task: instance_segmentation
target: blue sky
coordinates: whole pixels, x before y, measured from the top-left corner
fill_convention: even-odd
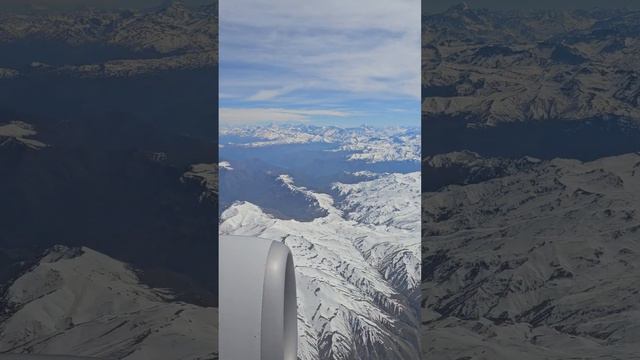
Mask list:
[[[263,122],[302,122],[343,126],[370,125],[420,125],[420,2],[416,0],[329,0],[317,1],[295,0],[235,0],[220,2],[220,119],[223,126],[252,124]]]

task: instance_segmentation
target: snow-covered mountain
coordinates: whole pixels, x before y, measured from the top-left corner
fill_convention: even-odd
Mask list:
[[[194,360],[217,359],[217,309],[193,305],[178,301],[166,290],[152,288],[142,283],[138,272],[121,262],[85,247],[75,248],[56,246],[47,251],[38,261],[0,289],[0,301],[2,312],[0,316],[0,353],[59,354],[100,357],[106,359],[147,360]]]
[[[420,173],[382,175],[376,179],[354,184],[336,184],[335,189],[340,192],[339,199],[298,186],[291,177],[284,175],[277,178],[291,190],[313,198],[326,211],[326,215],[309,221],[287,220],[279,219],[265,213],[260,207],[248,202],[237,202],[222,212],[220,230],[221,234],[247,235],[282,241],[293,251],[297,277],[299,316],[298,321],[300,338],[299,358],[303,360],[363,359],[419,359],[419,321],[418,317],[420,272],[419,249],[419,209]]]
[[[420,206],[420,173],[412,173],[404,174],[394,173],[381,176],[375,180],[362,182],[354,184],[337,184],[333,187],[338,191],[341,200],[340,205],[346,212],[347,218],[361,223],[377,225],[383,225],[415,232],[420,232],[420,212],[416,211]]]
[[[230,145],[242,147],[259,147],[289,144],[323,143],[336,145],[335,151],[346,152],[348,160],[360,160],[370,163],[393,161],[420,161],[421,138],[419,128],[389,127],[379,128],[363,126],[355,128],[342,128],[331,126],[293,125],[277,125],[223,128],[220,132],[221,136],[233,136],[249,138],[253,140],[243,143],[231,143]]]
[[[571,11],[503,12],[471,9],[460,5],[440,14],[423,17],[423,116],[462,118],[470,122],[485,125],[536,120],[574,120],[610,118],[636,120],[640,118],[640,26],[640,12],[615,10]]]
[[[640,207],[640,154],[634,153],[586,162],[564,159],[545,161],[490,159],[482,161],[467,155],[469,167],[477,168],[487,164],[483,178],[460,185],[451,185],[423,194],[423,344],[425,356],[441,359],[572,359],[637,359],[640,334],[640,307],[637,297],[640,276],[638,232],[640,225],[637,214]],[[499,163],[505,164],[502,171],[494,171]],[[461,166],[464,162],[460,156],[453,155]]]

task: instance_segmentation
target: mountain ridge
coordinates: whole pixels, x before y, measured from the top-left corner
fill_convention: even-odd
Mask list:
[[[640,70],[637,65],[640,58],[640,44],[635,37],[639,30],[636,25],[640,12],[623,12],[618,10],[598,11],[575,11],[501,12],[471,9],[463,11],[453,9],[447,12],[423,17],[423,117],[452,116],[463,117],[482,126],[495,126],[505,122],[523,122],[547,120],[581,120],[594,117],[607,118],[622,118],[638,124],[639,119],[637,78]]]
[[[260,207],[245,201],[234,203],[221,214],[220,234],[256,236],[283,242],[292,250],[295,262],[299,312],[298,325],[300,340],[298,356],[304,360],[331,359],[402,359],[418,357],[418,327],[417,310],[419,302],[419,237],[414,230],[419,226],[419,202],[415,194],[419,189],[420,172],[403,175],[391,174],[357,184],[336,184],[342,191],[343,199],[339,201],[327,194],[318,193],[297,185],[291,177],[283,176],[278,178],[292,190],[316,199],[327,214],[308,221],[278,219],[265,213]],[[407,204],[403,209],[383,201],[373,201],[381,187],[399,197],[394,204]]]
[[[68,354],[132,360],[146,359],[150,356],[156,359],[217,359],[217,309],[172,301],[172,294],[163,289],[154,289],[142,284],[134,269],[123,263],[85,247],[54,246],[46,251],[33,265],[27,268],[10,283],[2,294],[3,311],[0,323],[0,353],[45,354]],[[178,342],[189,346],[161,346],[168,341]]]

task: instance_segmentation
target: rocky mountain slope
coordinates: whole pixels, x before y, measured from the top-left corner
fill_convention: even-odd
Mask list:
[[[540,120],[580,120],[597,118],[625,119],[635,121],[640,117],[640,39],[640,12],[613,10],[571,11],[503,12],[471,9],[464,6],[457,6],[443,13],[423,17],[423,116],[462,118],[472,124],[494,126],[501,123]]]
[[[196,164],[191,166],[190,170],[182,176],[182,181],[186,182],[191,180],[199,183],[203,190],[200,199],[202,201],[210,201],[216,205],[218,202],[218,183],[219,167],[224,167],[217,164]]]
[[[17,68],[5,67],[0,72],[0,77],[14,77],[35,74],[58,74],[86,77],[126,77],[160,71],[213,67],[217,64],[218,31],[217,24],[217,2],[197,8],[186,7],[181,1],[175,1],[164,7],[143,11],[121,10],[117,11],[89,10],[65,13],[36,13],[27,15],[10,13],[0,14],[0,48],[12,54],[4,61]],[[23,44],[43,48],[43,52],[33,54],[29,62],[22,55],[29,50]],[[47,55],[47,50],[53,50],[53,54]]]
[[[177,302],[172,293],[164,289],[151,288],[143,283],[139,273],[128,265],[85,247],[75,248],[56,246],[47,251],[40,259],[1,288],[0,299],[1,306],[0,321],[0,353],[59,354],[100,357],[106,359],[146,360],[150,359],[167,360],[183,359],[194,360],[217,359],[217,309]]]
[[[545,11],[515,12],[480,10],[459,5],[443,13],[423,17],[423,128],[426,153],[423,163],[422,347],[425,358],[450,359],[638,359],[638,304],[638,260],[637,221],[640,161],[637,138],[640,121],[638,97],[639,12],[617,10]]]
[[[292,191],[315,198],[317,203],[326,211],[326,215],[307,221],[278,219],[265,213],[260,207],[248,202],[237,202],[222,212],[220,230],[222,234],[248,235],[281,241],[290,247],[294,255],[298,293],[299,358],[303,360],[328,359],[419,359],[418,330],[419,286],[419,255],[420,239],[416,230],[419,226],[419,189],[420,173],[383,175],[376,179],[354,184],[336,184],[336,189],[341,194],[339,199],[298,186],[291,177],[284,175],[277,178]],[[379,198],[383,188],[385,197]]]
[[[582,359],[637,359],[640,317],[637,299],[640,275],[637,212],[640,205],[640,154],[627,154],[585,163],[575,160],[527,161],[518,165],[504,166],[503,170],[474,183],[451,185],[423,194],[423,349],[428,356],[440,359],[514,359],[562,359],[578,357]],[[469,167],[478,167],[478,162],[468,161]]]

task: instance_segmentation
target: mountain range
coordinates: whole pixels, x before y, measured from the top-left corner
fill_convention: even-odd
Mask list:
[[[636,125],[639,117],[640,81],[640,40],[640,11],[600,10],[505,12],[473,9],[459,5],[443,13],[423,17],[423,116],[464,118],[477,126],[494,126],[501,123],[546,120],[620,119],[632,121]]]
[[[225,234],[255,236],[280,241],[289,246],[294,256],[298,297],[299,359],[308,360],[331,359],[419,359],[419,260],[420,172],[415,173],[382,175],[375,179],[352,184],[335,184],[338,197],[316,192],[296,184],[294,179],[287,175],[282,175],[277,179],[291,191],[314,198],[326,214],[309,221],[276,218],[250,202],[239,201],[226,208],[221,216],[220,233]]]
[[[181,1],[174,1],[163,7],[147,10],[86,10],[62,13],[40,13],[24,14],[8,13],[0,14],[0,50],[9,55],[0,62],[0,78],[39,75],[65,75],[94,78],[111,77],[127,77],[162,71],[211,67],[216,66],[218,44],[217,23],[217,3],[196,8],[187,7]],[[41,48],[37,53],[34,48]]]
[[[217,359],[217,200],[217,87],[211,85],[217,82],[217,2],[201,8],[189,8],[177,1],[161,7],[144,10],[86,10],[71,12],[37,12],[26,14],[3,12],[0,16],[0,166],[0,319],[0,353],[66,354],[96,356],[108,359]]]
[[[489,360],[526,359],[637,359],[638,350],[638,281],[637,200],[640,159],[638,141],[640,119],[638,70],[640,12],[624,10],[526,11],[481,10],[461,5],[439,14],[423,16],[423,75],[422,326],[422,349],[424,358]]]
[[[360,160],[370,163],[401,161],[420,161],[420,154],[421,138],[419,129],[406,127],[376,127],[364,126],[349,128],[343,128],[335,126],[322,126],[290,124],[286,125],[275,125],[221,128],[220,136],[229,136],[245,138],[252,140],[239,143],[230,142],[226,145],[255,148],[276,145],[297,144],[309,144],[316,143],[337,145],[332,151],[348,153],[348,160]]]

